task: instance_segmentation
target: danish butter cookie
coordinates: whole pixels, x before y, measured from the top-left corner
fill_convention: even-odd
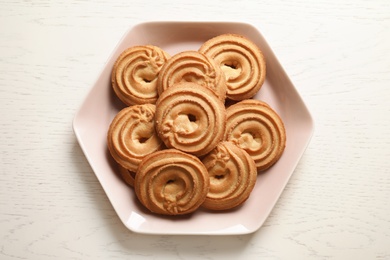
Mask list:
[[[107,142],[108,148],[113,158],[124,168],[134,172],[136,171],[141,160],[147,155],[163,148],[163,143],[158,137],[155,131],[154,114],[155,116],[155,105],[151,104],[145,104],[141,105],[137,105],[124,108],[114,118],[110,125],[107,136]]]
[[[198,158],[189,154],[173,149],[164,150],[156,152],[145,157],[142,161],[136,174],[134,185],[136,194],[140,202],[151,211],[158,214],[171,215],[179,215],[191,213],[197,209],[205,200],[209,187],[209,177],[205,167]]]
[[[210,188],[204,203],[201,205],[204,207],[213,210],[227,210],[238,206],[247,200],[255,185],[257,178],[257,171],[255,163],[251,156],[241,148],[230,142],[223,142],[218,144],[216,148],[205,157],[202,161],[207,169],[210,177]]]
[[[277,113],[267,104],[261,101],[248,99],[248,100],[241,101],[226,109],[227,115],[227,121],[224,139],[234,143],[246,151],[254,160],[259,171],[262,171],[267,169],[275,163],[281,156],[285,148],[286,142],[286,134],[283,122]]]
[[[242,36],[234,34],[225,34],[214,37],[207,41],[200,47],[199,52],[200,52],[214,59],[221,68],[225,75],[227,88],[227,98],[238,101],[253,97],[260,89],[264,82],[266,74],[266,61],[260,49],[250,40]]]
[[[157,132],[160,137],[168,148],[174,148],[198,156],[204,155],[211,151],[223,138],[226,121],[226,115],[224,105],[210,89],[191,82],[182,82],[171,87],[163,92],[157,101],[155,118]]]
[[[150,103],[154,104],[156,101],[158,96],[157,89],[157,78],[160,71],[165,62],[169,59],[169,55],[164,51],[158,47],[150,45],[146,45],[144,46],[135,46],[127,49],[119,56],[114,65],[111,76],[112,86],[117,96],[127,105],[132,105]]]
[[[195,51],[185,51],[172,56],[164,65],[159,74],[157,87],[159,95],[160,94],[169,87],[180,82],[193,82],[213,90],[220,100],[224,101],[226,96],[226,84],[224,74],[214,60],[205,55]]]

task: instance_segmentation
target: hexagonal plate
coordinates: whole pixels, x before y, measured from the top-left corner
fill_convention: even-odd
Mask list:
[[[151,22],[137,25],[129,30],[120,41],[101,72],[96,82],[82,104],[74,119],[73,128],[82,149],[91,166],[119,217],[126,227],[135,232],[151,234],[193,234],[226,235],[251,233],[259,229],[268,216],[277,201],[308,144],[313,132],[313,121],[307,108],[261,33],[251,25],[240,23],[202,22]],[[169,217],[151,214],[139,204],[132,189],[123,182],[116,172],[116,165],[111,158],[106,145],[106,136],[109,125],[116,114],[124,106],[115,95],[110,84],[111,70],[116,59],[122,51],[131,46],[138,45],[152,44],[160,47],[172,55],[185,50],[197,50],[203,42],[222,33],[236,33],[246,36],[258,45],[262,50],[267,62],[267,74],[265,83],[259,92],[254,98],[267,102],[281,117],[285,124],[287,135],[287,144],[283,155],[277,163],[267,171],[259,174],[257,183],[249,199],[237,209],[224,212],[212,212],[201,209],[188,216]]]

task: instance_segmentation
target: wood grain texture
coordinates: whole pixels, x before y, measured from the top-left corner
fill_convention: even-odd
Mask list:
[[[390,89],[390,5],[388,1],[343,0],[339,1],[240,1],[234,0],[200,1],[85,1],[2,1],[0,11],[0,158],[0,259],[265,259],[390,259],[390,221]],[[237,236],[150,236],[134,234],[126,229],[118,218],[77,143],[71,128],[71,122],[78,108],[116,44],[129,27],[140,22],[153,20],[236,21],[251,23],[262,32],[311,111],[315,121],[315,133],[308,148],[276,206],[262,228],[251,235]]]

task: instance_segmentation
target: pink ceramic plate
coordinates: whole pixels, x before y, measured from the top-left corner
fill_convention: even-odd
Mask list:
[[[308,110],[269,46],[258,30],[250,25],[241,23],[203,22],[152,22],[137,25],[128,31],[116,47],[75,117],[73,124],[74,131],[85,155],[119,217],[126,227],[135,232],[153,234],[193,234],[226,235],[251,233],[257,230],[263,223],[276,203],[310,140],[313,130],[313,122]],[[266,57],[267,65],[267,75],[266,80],[262,88],[255,98],[266,102],[278,112],[285,124],[287,135],[287,145],[284,153],[280,160],[270,169],[263,173],[259,174],[257,183],[249,199],[238,209],[221,213],[211,212],[201,209],[188,216],[180,217],[167,217],[151,214],[138,203],[132,189],[125,185],[115,172],[115,164],[112,160],[107,149],[106,140],[106,135],[110,122],[123,105],[113,93],[110,83],[110,75],[113,64],[120,53],[128,47],[138,45],[152,44],[160,47],[172,55],[185,50],[197,50],[203,42],[215,36],[224,33],[235,33],[243,35],[255,42],[261,49]]]

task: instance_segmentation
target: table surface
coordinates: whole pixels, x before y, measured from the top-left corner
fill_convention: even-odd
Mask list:
[[[2,1],[0,11],[0,149],[1,153],[0,194],[0,259],[126,259],[266,259],[390,259],[390,86],[390,5],[388,1],[339,0],[327,1],[230,1],[226,0],[208,1],[148,1],[41,1]],[[262,32],[308,107],[315,121],[315,131],[310,143],[274,209],[262,227],[252,234],[232,236],[192,236],[140,235],[127,230],[117,216],[79,146],[72,130],[72,119],[113,49],[129,27],[142,22],[155,21],[229,21],[251,23]]]

